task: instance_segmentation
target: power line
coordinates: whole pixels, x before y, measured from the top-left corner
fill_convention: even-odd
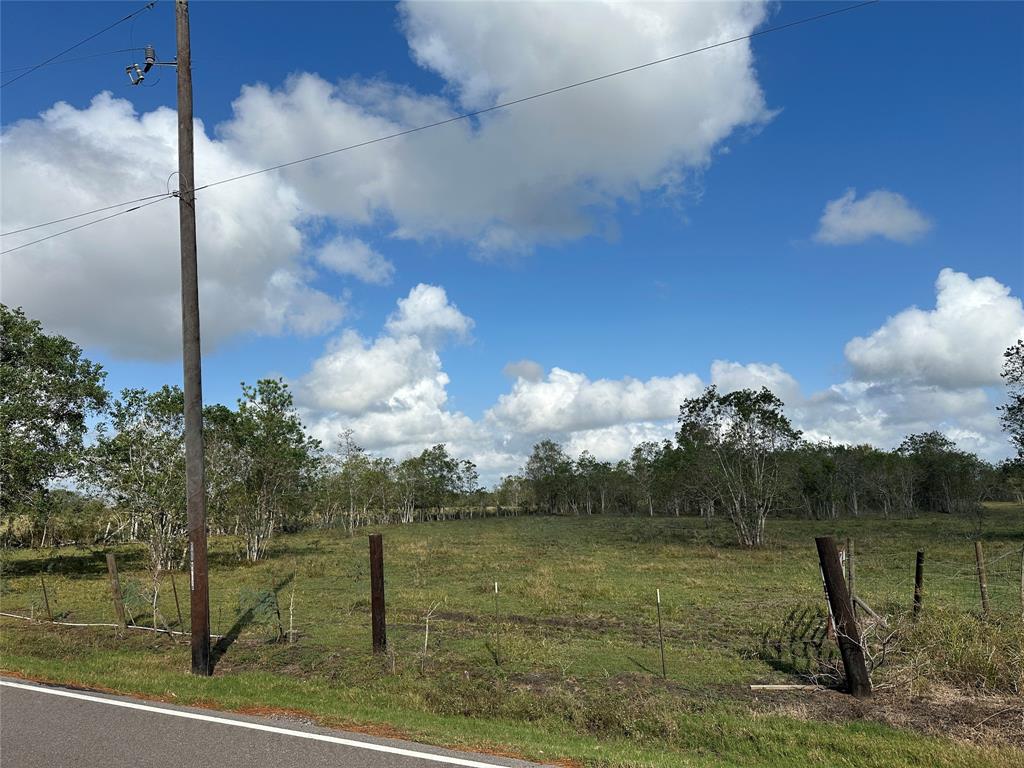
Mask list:
[[[53,62],[57,59],[111,29],[133,18],[143,12],[150,9],[157,3],[153,0],[141,8],[107,26],[40,63],[33,65],[26,71],[0,84],[0,88],[4,88],[12,83]]]
[[[0,255],[7,254],[77,230],[82,229],[125,214],[130,213],[165,200],[176,196],[172,194],[165,194],[149,201],[128,209],[66,229],[24,244],[0,251]]]
[[[128,205],[158,198],[162,198],[167,196],[171,193],[160,193],[95,209],[85,212],[34,225],[29,226],[7,232],[0,233],[0,237],[12,235],[51,225],[68,221],[121,207]]]
[[[36,69],[46,66],[78,62],[100,57],[118,54],[140,51],[145,49],[139,48],[126,48],[112,51],[100,52],[84,56],[45,62],[39,64],[22,66],[9,67],[0,71],[0,74],[4,74],[18,71]]]
[[[206,184],[195,189],[198,191],[348,151],[408,135],[474,117],[590,84],[619,76],[696,54],[811,22],[874,4],[881,0],[868,0],[860,3],[780,25],[763,29],[749,34],[627,68],[555,88],[528,96],[504,102],[481,109],[339,148]]]
[[[634,66],[569,84],[430,123],[257,170],[212,182],[195,188],[196,192],[247,178],[394,139],[481,115],[651,67],[707,51],[820,20],[875,4],[881,0],[868,0],[860,3],[756,31],[748,34]],[[163,193],[107,206],[84,213],[11,231],[0,236],[10,235],[135,203],[143,200],[165,197]],[[75,227],[52,235],[54,237],[82,227]],[[48,237],[18,247],[24,247],[49,238]]]

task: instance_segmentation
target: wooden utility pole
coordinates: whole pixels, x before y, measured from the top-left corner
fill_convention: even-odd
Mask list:
[[[374,653],[383,653],[386,649],[386,630],[384,576],[383,551],[382,535],[378,533],[369,535],[370,574],[371,586],[371,607],[372,645]]]
[[[179,174],[179,210],[183,339],[184,409],[186,490],[190,561],[191,666],[193,675],[210,675],[210,636],[202,407],[201,359],[194,180],[192,92],[189,13],[188,0],[176,0],[177,72]]]
[[[838,549],[835,540],[831,537],[819,537],[815,539],[829,603],[835,622],[836,634],[845,670],[849,692],[857,698],[866,698],[871,696],[872,688],[851,598],[844,577]]]

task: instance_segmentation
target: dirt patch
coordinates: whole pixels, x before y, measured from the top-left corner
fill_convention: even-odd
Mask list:
[[[917,695],[891,690],[880,690],[869,700],[859,700],[842,692],[830,690],[791,692],[763,691],[753,692],[752,712],[763,715],[782,715],[799,719],[840,723],[847,723],[860,720],[874,722],[936,736],[944,736],[983,746],[1001,745],[1024,748],[1024,699],[1017,696],[983,694],[945,688],[936,688],[926,694]]]

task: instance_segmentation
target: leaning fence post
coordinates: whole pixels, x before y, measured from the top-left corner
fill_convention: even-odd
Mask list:
[[[917,552],[916,559],[914,588],[913,605],[913,617],[916,618],[920,614],[922,606],[923,592],[924,550]]]
[[[185,629],[183,622],[178,594],[176,588],[176,584],[173,571],[169,571],[172,588],[172,592],[174,597],[178,622],[179,630],[184,633]]]
[[[369,536],[371,596],[372,645],[374,653],[383,653],[386,649],[385,593],[384,585],[383,544],[381,534],[377,533]]]
[[[118,574],[115,557],[113,553],[107,553],[106,557],[111,591],[115,613],[117,617],[118,623],[121,629],[125,629],[126,625],[125,614],[125,609]]]
[[[983,614],[988,616],[990,609],[988,590],[987,576],[983,551],[981,541],[975,541],[975,551],[982,608]]]
[[[871,697],[872,689],[863,649],[850,595],[846,585],[836,543],[832,537],[817,537],[815,540],[830,607],[835,620],[837,638],[845,670],[849,692],[857,698]]]
[[[45,608],[49,622],[53,622],[53,617],[48,597],[48,594],[44,578],[41,574],[40,577]]]

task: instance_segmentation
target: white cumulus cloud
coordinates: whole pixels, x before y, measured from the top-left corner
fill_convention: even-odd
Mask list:
[[[709,165],[721,143],[737,131],[769,121],[749,42],[740,43],[425,132],[205,190],[197,205],[203,337],[208,349],[239,334],[323,334],[341,321],[345,302],[316,288],[320,274],[330,270],[382,285],[392,279],[393,267],[364,236],[367,229],[403,239],[457,239],[482,252],[528,250],[538,243],[560,242],[611,229],[618,209],[646,195],[676,195]],[[400,5],[401,26],[415,61],[445,80],[437,94],[382,79],[334,79],[298,72],[283,83],[244,85],[233,103],[231,117],[209,130],[196,121],[196,168],[198,185],[381,136],[649,60],[751,33],[765,19],[767,4],[751,3],[412,3]],[[43,320],[47,327],[123,357],[168,358],[180,345],[177,285],[177,225],[173,202],[166,202],[3,257],[3,300]],[[101,94],[82,110],[64,104],[3,128],[2,217],[5,231],[32,225],[54,213],[74,213],[165,190],[176,164],[176,117],[166,108],[138,115],[128,101]],[[318,251],[306,239],[310,227],[336,238]],[[5,249],[31,240],[36,232],[3,239]]]
[[[396,336],[413,336],[435,344],[442,340],[452,337],[465,340],[473,327],[473,320],[462,313],[454,304],[450,303],[445,290],[439,286],[420,284],[411,290],[408,296],[398,301],[398,310],[388,318],[385,328],[388,332]]]
[[[540,364],[532,360],[526,359],[507,363],[503,369],[503,374],[514,380],[520,378],[530,382],[536,382],[541,380],[544,375],[544,369]]]
[[[481,443],[481,428],[464,415],[447,409],[449,376],[443,371],[439,350],[446,342],[465,338],[474,323],[459,311],[441,287],[419,284],[397,303],[397,309],[388,319],[381,334],[370,342],[349,329],[328,343],[326,349],[296,385],[297,398],[312,425],[312,433],[330,446],[343,429],[352,429],[356,440],[364,447],[397,456],[418,451],[440,441],[486,453],[494,449]]]
[[[515,381],[511,392],[500,396],[495,406],[487,412],[486,418],[501,432],[523,435],[546,435],[573,432],[630,423],[655,421],[674,418],[683,399],[699,393],[702,386],[700,378],[692,374],[681,374],[671,377],[655,377],[645,381],[630,378],[592,380],[583,374],[555,367],[551,370],[546,379],[534,381],[520,378]]]
[[[320,162],[286,169],[281,174],[298,191],[304,207],[358,225],[385,219],[398,237],[421,239],[439,236],[465,239],[484,251],[523,250],[539,242],[559,242],[600,230],[621,202],[643,194],[679,190],[689,175],[707,167],[717,145],[741,127],[760,124],[771,118],[755,75],[751,46],[744,42],[619,78],[453,124]],[[234,104],[235,116],[220,133],[252,163],[269,164],[319,148],[346,146],[639,63],[752,32],[766,15],[763,3],[479,3],[408,3],[400,6],[404,29],[415,61],[441,75],[457,102],[381,80],[347,79],[336,83],[312,74],[298,74],[280,86],[248,85]]]
[[[874,190],[858,200],[855,189],[848,189],[842,197],[828,202],[821,218],[815,239],[820,242],[833,245],[842,245],[860,243],[874,237],[881,237],[901,243],[910,243],[927,233],[932,227],[930,220],[914,208],[902,195],[885,190]]]
[[[766,387],[785,402],[794,402],[802,397],[798,382],[778,364],[753,363],[744,365],[732,361],[714,360],[711,367],[711,382],[725,392],[735,391],[741,389],[752,389],[756,390]]]
[[[316,254],[317,261],[326,268],[339,274],[352,276],[366,283],[381,285],[391,283],[395,270],[394,265],[382,255],[365,242],[357,238],[339,235],[321,247]]]
[[[177,203],[171,200],[1,257],[3,303],[24,306],[28,314],[83,344],[103,348],[121,356],[155,359],[171,356],[181,349]],[[34,119],[17,122],[3,129],[2,216],[4,231],[36,224],[40,218],[92,209],[119,200],[167,190],[169,168],[175,165],[177,128],[175,112],[162,108],[139,116],[128,102],[103,92],[82,110],[61,102]],[[203,342],[208,350],[240,332],[317,334],[331,328],[343,317],[343,302],[312,287],[313,275],[301,258],[300,207],[295,194],[269,177],[256,177],[243,184],[204,191],[196,207]],[[251,169],[227,145],[209,137],[198,121],[195,136],[196,164],[207,177],[232,176]],[[53,231],[51,227],[3,239],[6,249]]]
[[[937,385],[949,388],[993,385],[999,383],[1003,351],[1024,335],[1024,309],[1020,299],[1011,295],[1009,288],[990,277],[972,278],[966,274],[947,268],[941,271],[936,282],[936,303],[934,309],[909,308],[888,319],[883,325],[867,337],[857,337],[846,343],[845,354],[857,379],[869,381],[903,381]]]
[[[296,389],[317,436],[330,443],[342,429],[352,428],[365,447],[399,458],[439,442],[446,442],[454,453],[476,460],[486,483],[522,467],[534,443],[547,437],[561,442],[572,457],[587,449],[600,460],[624,459],[639,441],[672,439],[681,402],[702,392],[705,382],[696,372],[649,378],[592,379],[584,373],[555,367],[545,374],[541,365],[527,358],[505,366],[511,386],[477,419],[450,408],[441,354],[446,341],[464,337],[473,324],[438,286],[419,285],[400,301],[378,337],[370,342],[348,330],[331,342]],[[943,270],[936,283],[936,309],[925,313],[912,307],[899,315],[918,319],[925,331],[912,331],[890,319],[868,338],[876,340],[866,360],[883,361],[873,366],[856,358],[865,339],[853,339],[846,351],[856,372],[867,373],[805,395],[797,379],[776,363],[712,361],[709,381],[724,391],[767,386],[784,401],[787,414],[808,439],[893,448],[907,434],[939,429],[964,448],[994,461],[1008,453],[988,386],[995,382],[1009,334],[1024,332],[1020,304],[999,281]],[[978,341],[967,357],[923,354],[903,360],[894,350],[933,334],[964,334],[962,344],[922,344],[922,349],[965,350]],[[989,323],[1002,329],[987,337]]]

